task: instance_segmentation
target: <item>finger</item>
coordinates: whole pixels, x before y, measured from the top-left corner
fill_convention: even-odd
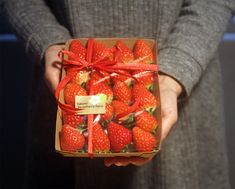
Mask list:
[[[176,123],[177,119],[177,110],[173,110],[169,112],[168,110],[168,113],[164,116],[162,118],[162,128],[161,139],[164,140],[168,135],[173,126]]]
[[[60,78],[61,70],[60,62],[54,62],[50,65],[52,66],[48,66],[45,72],[45,77],[46,83],[52,93],[54,93],[54,92],[57,87],[59,83]]]
[[[114,164],[117,166],[126,166],[131,163],[130,159],[132,158],[126,157],[117,157],[116,162]]]
[[[112,157],[110,158],[105,158],[104,161],[105,166],[110,167],[111,165],[122,166],[126,166],[130,164],[137,165],[135,166],[140,166],[145,164],[152,160],[152,157],[148,158],[138,157]]]
[[[52,77],[54,76],[52,75],[46,74],[45,76],[45,80],[48,87],[51,92],[54,93],[56,89],[56,87],[57,87],[59,83],[59,78],[58,80],[57,76]]]
[[[136,157],[132,157],[131,160],[131,162],[133,165],[140,166],[145,164],[152,160],[152,157],[148,158]]]
[[[109,167],[116,162],[116,157],[108,157],[110,158],[105,158],[104,161],[105,166]]]
[[[63,69],[62,68],[62,62],[59,60],[55,61],[52,63],[52,65],[53,67],[58,69],[59,70]]]
[[[59,82],[62,65],[60,58],[58,56],[58,52],[64,48],[64,45],[53,45],[49,47],[48,47],[45,53],[45,77],[46,83],[50,90],[54,93],[55,90],[58,85]]]
[[[176,93],[171,90],[168,90],[166,89],[161,91],[161,106],[162,120],[162,124],[161,139],[164,140],[167,136],[175,123],[176,122],[178,117],[177,102],[177,97]]]
[[[111,157],[109,158],[105,158],[104,161],[105,166],[110,167],[111,165],[122,166],[126,166],[131,163],[131,158],[127,157]]]

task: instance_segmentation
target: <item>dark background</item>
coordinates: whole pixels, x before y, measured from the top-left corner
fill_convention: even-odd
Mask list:
[[[28,175],[25,169],[29,165],[28,158],[27,141],[29,127],[34,127],[28,121],[29,104],[31,100],[32,76],[34,72],[35,66],[26,56],[24,50],[7,26],[0,12],[0,97],[1,101],[0,136],[0,147],[1,153],[0,174],[0,189],[7,189],[16,188],[18,189],[26,187],[25,180]],[[227,146],[229,157],[230,175],[232,188],[235,188],[235,152],[234,148],[235,140],[234,133],[235,135],[235,86],[235,79],[234,75],[235,71],[235,16],[231,21],[229,26],[220,45],[219,50],[223,75],[224,91],[224,97],[225,123],[227,138]],[[53,163],[45,169],[43,174],[48,174],[48,179],[39,185],[43,188],[47,188],[45,183],[57,181],[61,183],[61,185],[56,187],[49,186],[48,188],[67,188],[73,185],[72,159],[64,159],[55,153],[54,157],[54,165]],[[60,168],[54,167],[60,163]]]

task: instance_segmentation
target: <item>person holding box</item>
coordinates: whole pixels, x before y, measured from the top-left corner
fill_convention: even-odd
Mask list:
[[[117,158],[104,160],[108,167],[113,164],[118,165],[137,164],[143,166],[111,167],[107,168],[101,165],[101,160],[75,159],[76,188],[165,188],[169,189],[190,188],[196,189],[229,188],[226,156],[224,146],[224,129],[221,123],[223,119],[221,96],[221,77],[217,49],[230,17],[235,8],[235,3],[231,0],[178,0],[174,1],[166,0],[147,0],[110,1],[106,0],[98,1],[92,0],[86,1],[20,0],[22,1],[8,0],[3,3],[6,16],[13,29],[25,47],[26,51],[34,61],[42,64],[45,69],[45,80],[53,93],[59,82],[61,67],[55,66],[55,62],[60,62],[56,54],[63,48],[66,41],[72,38],[101,37],[125,37],[148,38],[156,39],[158,43],[158,53],[159,73],[162,113],[162,137],[163,143],[161,152],[151,160],[130,158],[127,163]]]

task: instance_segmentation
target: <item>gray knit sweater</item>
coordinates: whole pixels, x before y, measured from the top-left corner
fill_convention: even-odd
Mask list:
[[[225,189],[229,188],[226,159],[224,148],[224,134],[222,125],[219,63],[217,57],[217,48],[232,12],[235,8],[234,0],[122,0],[50,0],[46,1],[40,0],[6,0],[5,5],[6,15],[13,28],[25,46],[27,52],[38,62],[42,60],[46,48],[52,44],[61,43],[73,37],[140,37],[157,39],[159,50],[159,60],[160,70],[178,80],[184,88],[188,98],[179,104],[179,119],[171,134],[163,145],[161,153],[150,163],[141,167],[130,166],[123,168],[105,168],[100,160],[77,159],[76,168],[77,188],[145,188],[188,189]]]

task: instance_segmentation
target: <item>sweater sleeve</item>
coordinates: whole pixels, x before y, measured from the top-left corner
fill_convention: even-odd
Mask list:
[[[215,54],[232,12],[235,8],[235,2],[232,0],[185,0],[180,13],[172,30],[161,49],[159,49],[159,67],[160,71],[171,76],[180,82],[183,86],[187,95],[190,95],[193,87],[198,83],[203,72]]]
[[[50,45],[54,44],[63,43],[67,41],[71,37],[68,30],[64,26],[60,25],[45,2],[46,1],[40,0],[6,0],[3,5],[3,9],[5,13],[6,17],[12,28],[15,32],[18,38],[22,41],[27,53],[37,62],[42,61],[45,51]]]

